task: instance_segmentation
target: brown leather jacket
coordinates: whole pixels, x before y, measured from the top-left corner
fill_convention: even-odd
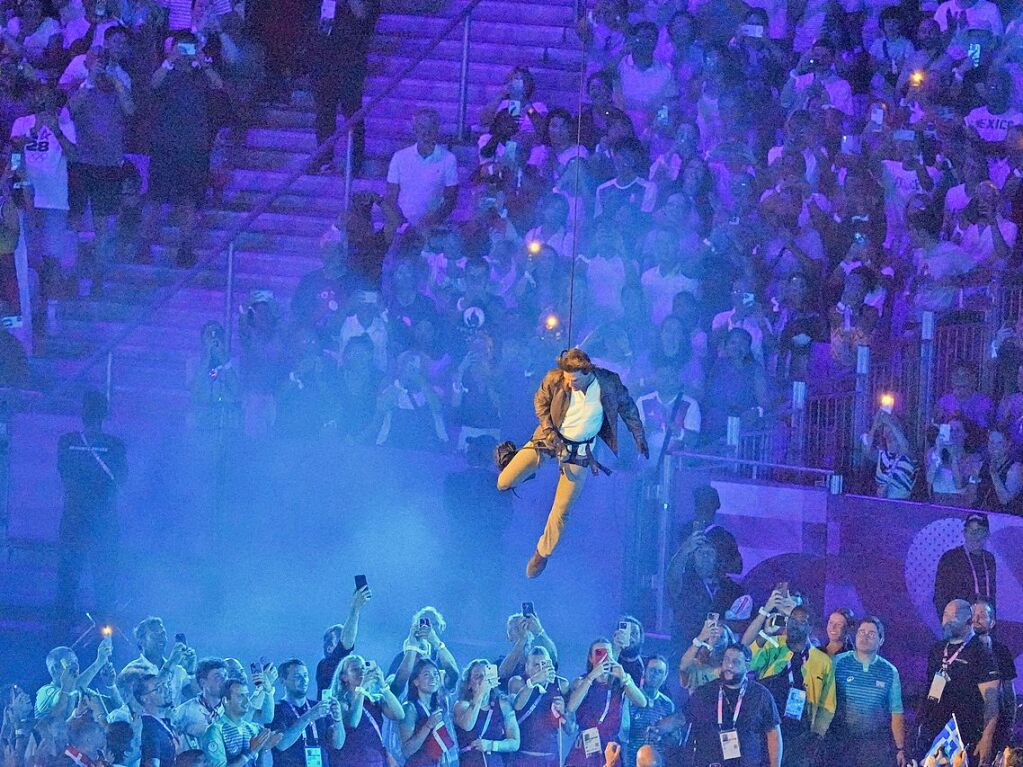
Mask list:
[[[617,456],[618,451],[617,422],[620,415],[635,439],[637,447],[645,456],[649,455],[643,424],[637,407],[626,386],[622,383],[618,374],[606,369],[595,367],[594,371],[601,390],[601,404],[603,408],[603,421],[598,435]],[[559,446],[563,443],[558,431],[564,420],[570,401],[570,390],[560,369],[554,368],[546,374],[534,397],[534,408],[538,418],[539,424],[531,439],[535,442],[541,441],[551,446]]]

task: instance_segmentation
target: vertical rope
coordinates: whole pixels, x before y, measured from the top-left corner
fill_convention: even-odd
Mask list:
[[[574,193],[575,201],[572,227],[573,235],[570,272],[567,336],[567,347],[572,348],[574,325],[575,274],[578,251],[578,244],[580,208],[582,204],[580,192],[581,178],[581,159],[577,153],[574,180]],[[584,44],[580,66],[580,79],[577,113],[576,150],[581,146],[582,116],[583,101],[585,93],[587,57]]]

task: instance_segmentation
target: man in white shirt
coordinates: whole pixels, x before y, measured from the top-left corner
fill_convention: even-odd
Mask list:
[[[618,66],[618,85],[620,106],[627,112],[636,129],[637,135],[642,135],[651,124],[658,110],[666,106],[669,100],[677,98],[678,90],[671,67],[655,59],[654,54],[658,38],[657,26],[649,22],[642,22],[634,28],[630,43],[631,53],[622,59]]]
[[[176,641],[169,657],[164,657],[168,639],[166,629],[161,618],[152,616],[146,618],[135,626],[134,635],[141,653],[139,657],[127,664],[123,670],[137,669],[144,673],[156,675],[160,680],[169,682],[172,698],[172,703],[176,705],[182,702],[182,690],[190,681],[191,673],[185,666],[194,670],[196,663],[196,653],[180,641]]]
[[[458,182],[456,158],[450,151],[438,144],[439,116],[434,109],[421,109],[412,117],[416,144],[398,151],[392,156],[387,173],[388,190],[384,205],[394,229],[400,229],[406,225],[426,229],[444,221],[454,209],[457,200]]]
[[[45,261],[56,267],[57,279],[70,279],[76,264],[76,242],[68,227],[68,160],[74,156],[76,138],[75,127],[68,112],[59,108],[56,92],[41,85],[35,96],[36,113],[17,118],[12,125],[11,138],[14,147],[23,154],[27,178],[34,191],[34,209],[29,221],[29,263],[38,270]],[[58,291],[63,286],[55,285]]]
[[[946,0],[940,4],[935,12],[934,17],[943,33],[951,29],[957,34],[968,29],[982,29],[989,28],[995,37],[1002,37],[1004,30],[1001,16],[996,4],[987,0]]]
[[[664,440],[670,429],[671,439],[669,448],[680,446],[684,449],[691,449],[695,446],[701,430],[702,418],[699,403],[684,392],[677,370],[670,365],[662,362],[657,365],[654,374],[654,390],[638,399],[637,406],[655,454],[659,456]]]
[[[509,490],[532,478],[547,458],[557,457],[561,474],[544,531],[526,567],[526,576],[533,579],[542,573],[559,540],[567,519],[584,486],[587,473],[608,472],[592,454],[598,436],[617,454],[617,422],[620,415],[632,434],[640,454],[650,457],[642,420],[636,405],[617,373],[594,366],[587,354],[578,348],[571,348],[558,357],[558,367],[548,371],[534,397],[534,406],[540,422],[530,441],[516,451],[514,443],[506,442],[498,446],[496,455],[501,471],[497,481],[498,490]]]
[[[797,109],[807,109],[813,107],[815,102],[823,101],[848,116],[853,116],[853,106],[851,86],[849,82],[839,76],[834,69],[835,49],[828,40],[817,40],[809,51],[803,54],[796,68],[790,72],[780,97],[781,106],[791,112]]]
[[[1009,71],[992,69],[986,81],[986,105],[978,107],[969,112],[964,119],[967,129],[978,138],[987,154],[993,159],[1006,157],[1005,139],[1010,128],[1023,125],[1023,112],[1010,106],[1012,83]]]

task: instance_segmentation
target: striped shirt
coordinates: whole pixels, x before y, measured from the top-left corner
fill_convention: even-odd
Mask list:
[[[878,656],[866,667],[851,650],[833,658],[837,691],[837,703],[836,724],[843,733],[853,737],[886,736],[890,730],[892,714],[903,714],[901,683],[899,672],[893,664]]]
[[[260,732],[260,727],[252,722],[244,720],[236,723],[223,714],[217,718],[207,729],[202,740],[203,750],[211,767],[226,767],[227,763],[234,759],[247,748],[251,739]]]

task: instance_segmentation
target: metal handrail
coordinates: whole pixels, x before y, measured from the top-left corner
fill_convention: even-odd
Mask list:
[[[392,77],[381,90],[350,117],[344,118],[340,127],[313,152],[298,168],[294,170],[272,191],[267,199],[260,203],[238,223],[227,231],[219,244],[139,311],[136,317],[92,354],[72,376],[57,385],[42,401],[55,402],[73,386],[81,382],[84,375],[106,358],[148,319],[182,289],[192,282],[199,273],[210,266],[221,254],[232,249],[236,238],[247,231],[257,219],[270,210],[279,197],[288,191],[306,172],[306,168],[331,152],[339,140],[358,124],[401,84],[408,75],[438,47],[459,24],[463,22],[483,0],[468,0],[465,6],[434,36],[426,47]],[[233,290],[233,273],[227,287],[228,294]],[[464,82],[459,86],[464,90]]]

